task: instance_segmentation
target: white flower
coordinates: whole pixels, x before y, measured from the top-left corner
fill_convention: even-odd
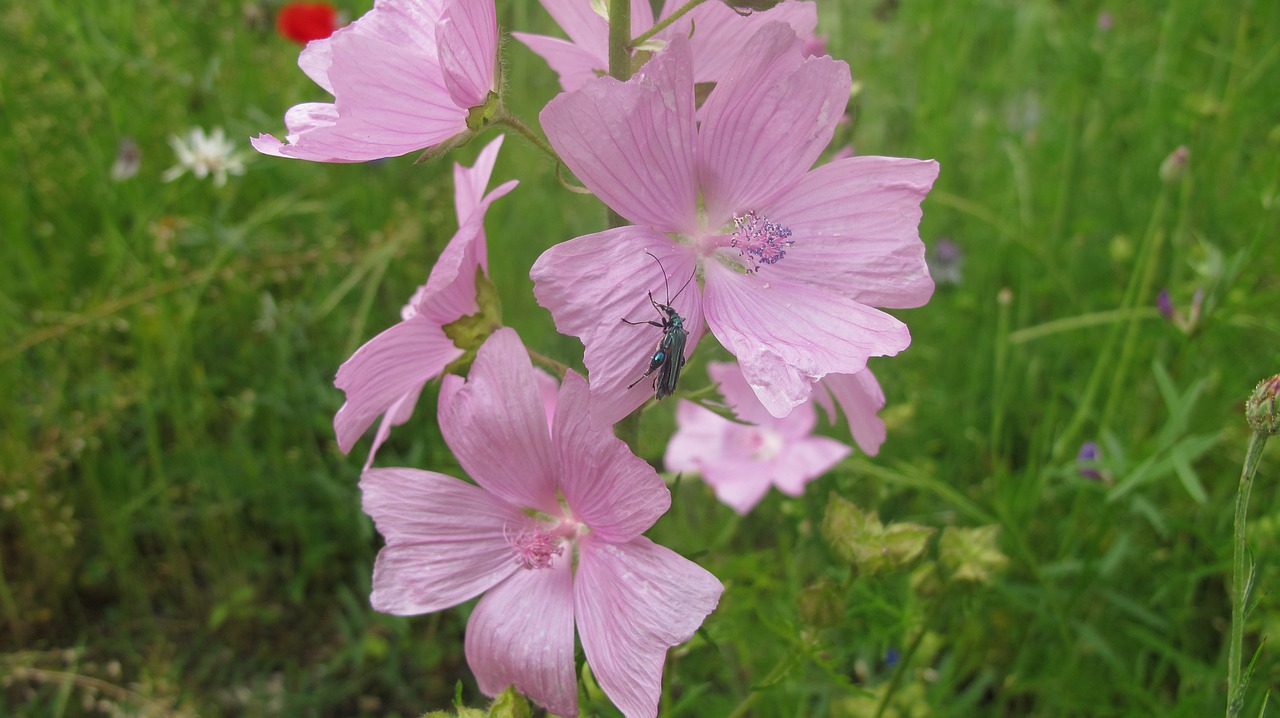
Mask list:
[[[195,177],[202,179],[212,174],[215,185],[220,187],[226,184],[228,174],[242,175],[245,169],[243,157],[235,151],[235,147],[225,136],[222,127],[215,127],[207,136],[203,128],[197,127],[190,130],[185,139],[176,135],[171,135],[169,141],[178,157],[178,164],[166,171],[162,178],[168,183],[190,170]]]

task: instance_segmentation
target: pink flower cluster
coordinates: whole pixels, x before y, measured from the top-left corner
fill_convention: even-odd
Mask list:
[[[819,54],[816,3],[790,0],[768,10],[744,15],[715,0],[682,14],[683,1],[667,0],[656,20],[647,0],[633,0],[630,29],[637,72],[625,81],[606,76],[609,23],[585,0],[541,0],[569,39],[516,32],[514,36],[547,61],[565,89],[539,115],[551,152],[627,224],[554,244],[531,267],[535,298],[550,312],[558,330],[581,339],[589,380],[561,367],[562,383],[533,367],[521,338],[492,315],[484,220],[490,205],[517,186],[513,180],[488,189],[503,138],[484,146],[472,167],[454,166],[458,229],[395,324],[368,341],[338,371],[335,383],[347,396],[333,423],[344,453],[377,422],[361,483],[365,509],[386,541],[374,568],[372,603],[377,610],[403,615],[439,611],[482,595],[468,622],[464,652],[482,690],[491,696],[512,685],[557,715],[578,715],[574,634],[601,688],[627,717],[657,715],[666,650],[688,640],[716,606],[724,586],[705,569],[642,536],[670,506],[671,496],[658,473],[612,433],[611,426],[644,404],[656,389],[645,373],[685,364],[709,332],[737,363],[709,362],[706,370],[737,420],[682,399],[665,461],[671,471],[697,472],[733,510],[746,514],[774,487],[792,496],[849,455],[851,446],[814,433],[820,405],[833,422],[838,405],[859,448],[874,456],[885,439],[884,396],[866,361],[902,351],[911,341],[905,324],[881,310],[922,306],[934,291],[918,232],[922,201],[939,172],[935,161],[849,155],[818,164],[842,119],[853,81],[847,64]],[[509,117],[501,107],[500,46],[493,0],[376,0],[372,12],[303,49],[298,64],[334,101],[296,105],[285,114],[286,139],[261,134],[252,144],[265,154],[329,162],[363,161],[454,145]],[[441,379],[437,417],[445,441],[473,483],[423,469],[371,467],[392,428],[408,421],[428,382]],[[714,85],[700,102],[696,85]]]

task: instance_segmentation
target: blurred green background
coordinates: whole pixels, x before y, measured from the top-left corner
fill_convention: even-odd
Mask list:
[[[1224,710],[1232,500],[1248,435],[1241,406],[1255,382],[1280,370],[1280,2],[1156,0],[1112,4],[1042,0],[822,0],[820,29],[833,55],[849,62],[858,87],[837,140],[861,153],[937,158],[943,171],[926,204],[921,234],[934,251],[946,237],[964,256],[958,283],[942,285],[926,308],[897,312],[915,338],[904,355],[871,363],[888,395],[889,439],[878,456],[851,458],[796,500],[774,494],[740,519],[691,478],[677,484],[673,509],[649,535],[710,568],[728,587],[703,633],[668,657],[663,715],[999,716],[1206,715]],[[393,322],[455,228],[449,164],[473,161],[479,141],[442,161],[323,165],[257,156],[246,139],[263,131],[281,135],[287,107],[326,96],[296,68],[297,47],[274,33],[272,3],[25,0],[0,7],[0,462],[0,715],[409,716],[450,705],[460,680],[464,703],[483,704],[461,654],[467,606],[409,620],[373,613],[366,597],[379,540],[360,508],[356,482],[368,443],[343,457],[332,436],[333,371],[359,345]],[[553,169],[526,141],[509,136],[493,178],[522,184],[490,209],[487,235],[506,322],[543,353],[577,364],[581,351],[533,301],[527,268],[547,246],[605,226],[599,203],[560,188]],[[832,491],[887,520],[957,528],[997,526],[992,573],[972,582],[953,578],[939,538],[913,566],[873,575],[849,567],[818,531]],[[1261,464],[1250,536],[1259,575],[1245,653],[1278,630],[1279,465],[1273,449]],[[222,126],[249,162],[224,188],[189,176],[161,181],[176,160],[168,136]],[[378,461],[461,474],[434,424],[434,388]],[[544,63],[516,41],[507,41],[509,105],[530,121],[558,88]],[[537,3],[498,1],[502,28],[556,32]],[[670,401],[646,415],[640,451],[657,464],[672,424]],[[1280,673],[1273,648],[1264,647],[1244,713],[1252,716]],[[110,169],[124,137],[142,151],[137,176],[115,181]],[[1086,440],[1099,443],[1098,480],[1081,474],[1075,456]],[[615,715],[606,699],[584,696],[585,713]],[[1162,318],[1155,297],[1166,287],[1178,318]],[[1189,150],[1185,167],[1160,167],[1179,145]],[[350,19],[371,3],[339,2]]]

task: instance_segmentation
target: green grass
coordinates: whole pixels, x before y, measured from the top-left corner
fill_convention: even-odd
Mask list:
[[[674,716],[762,715],[871,715],[893,679],[892,650],[904,666],[887,716],[1209,716],[1224,710],[1233,497],[1247,438],[1242,402],[1256,381],[1280,370],[1280,3],[1152,0],[1115,6],[1042,1],[824,2],[821,31],[860,84],[841,138],[863,153],[938,158],[943,171],[925,206],[924,241],[950,236],[966,253],[961,284],[941,288],[927,307],[895,313],[912,327],[913,346],[899,357],[872,362],[888,396],[889,439],[877,458],[854,457],[794,500],[774,494],[741,519],[690,478],[678,485],[672,510],[649,535],[707,566],[728,588],[701,635],[668,657],[664,709]],[[0,714],[87,715],[85,694],[162,715],[412,715],[449,705],[459,680],[468,704],[483,703],[461,655],[467,606],[408,620],[369,609],[370,568],[380,541],[360,509],[356,481],[367,443],[343,457],[332,438],[333,371],[357,346],[391,323],[455,227],[448,162],[322,165],[257,157],[222,190],[188,176],[165,185],[169,134],[222,125],[238,142],[261,131],[280,132],[285,108],[322,95],[296,67],[296,49],[273,34],[269,9],[247,2],[61,3],[33,0],[0,8],[0,334],[0,589]],[[564,191],[534,148],[510,136],[494,176],[523,184],[493,207],[486,224],[506,321],[543,352],[577,363],[578,341],[555,336],[549,316],[532,302],[527,268],[547,246],[604,225],[598,202]],[[1007,566],[986,583],[948,582],[935,540],[916,566],[885,576],[857,576],[829,550],[818,529],[831,491],[889,519],[941,528],[996,525]],[[1278,631],[1280,463],[1265,456],[1255,490],[1251,540],[1259,575],[1244,653]],[[435,428],[432,391],[412,423],[392,437],[378,463],[460,472]],[[557,91],[538,58],[509,41],[511,104],[528,119]],[[1203,289],[1203,314],[1185,333],[1152,310],[1162,287],[1184,311]],[[1255,715],[1280,666],[1272,645],[1264,646],[1243,715]],[[640,450],[658,462],[672,421],[668,403],[646,416]],[[544,12],[531,2],[499,4],[504,28],[550,30]],[[142,147],[141,172],[123,183],[108,177],[119,140],[128,135]],[[837,621],[807,625],[799,605],[809,586],[834,601]],[[1080,478],[1074,458],[1082,441],[1099,441],[1107,482]],[[1160,165],[1177,145],[1191,149],[1185,177],[1163,183]],[[583,708],[610,716],[607,700]],[[451,158],[470,164],[476,145]],[[343,4],[353,18],[369,3]]]

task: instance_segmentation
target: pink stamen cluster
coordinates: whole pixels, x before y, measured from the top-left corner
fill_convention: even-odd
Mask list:
[[[767,216],[750,209],[742,215],[734,215],[733,220],[736,227],[729,245],[738,249],[742,257],[751,263],[748,271],[755,274],[761,263],[771,265],[775,264],[785,257],[787,248],[793,246],[794,241],[790,239],[792,233],[791,229],[768,220]]]
[[[533,530],[522,530],[513,537],[508,536],[508,542],[514,550],[517,564],[526,569],[545,569],[551,566],[552,557],[562,555],[563,548],[557,536],[544,528],[538,528]]]

